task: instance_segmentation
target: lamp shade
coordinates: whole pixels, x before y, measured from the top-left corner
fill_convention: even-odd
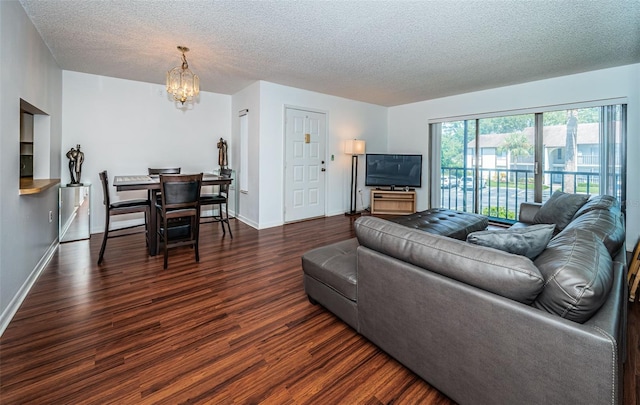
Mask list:
[[[352,139],[354,140],[347,140],[345,144],[345,154],[352,155],[361,155],[365,153],[365,142],[366,141],[362,140]]]

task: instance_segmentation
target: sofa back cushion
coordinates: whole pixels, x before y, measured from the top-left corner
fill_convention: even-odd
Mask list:
[[[616,213],[620,214],[621,210],[620,208],[620,204],[615,197],[608,195],[594,195],[577,211],[573,217],[574,220],[584,214],[591,211],[596,210],[607,210]]]
[[[611,288],[613,277],[611,256],[596,234],[588,230],[576,229],[567,229],[559,234],[549,242],[547,248],[538,256],[534,262],[546,280],[544,288],[533,303],[534,307],[573,321],[582,323],[588,320],[601,306],[605,301]]]
[[[368,216],[359,218],[355,223],[356,235],[360,244],[368,248],[428,270],[511,299],[527,304],[534,300],[543,287],[544,279],[532,261],[528,258],[438,235],[434,235],[399,225],[383,219]]]
[[[603,242],[609,253],[612,257],[617,252],[624,243],[625,235],[625,230],[623,221],[623,217],[619,210],[592,209],[576,217],[564,230],[577,229],[592,231]]]

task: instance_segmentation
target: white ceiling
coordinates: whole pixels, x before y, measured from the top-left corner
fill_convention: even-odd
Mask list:
[[[333,1],[290,1],[116,0],[98,1],[76,0],[19,0],[62,69],[153,83],[164,83],[166,71],[180,64],[179,44],[192,49],[187,55],[190,68],[200,76],[202,90],[233,95],[257,79],[386,106],[390,106],[564,75],[640,62],[640,0],[533,0]]]

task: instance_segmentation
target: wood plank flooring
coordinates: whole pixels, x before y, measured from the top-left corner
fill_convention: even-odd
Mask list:
[[[109,240],[102,267],[96,265],[102,235],[93,235],[90,240],[62,244],[0,339],[0,404],[176,404],[180,403],[243,404],[452,404],[450,400],[381,351],[320,306],[310,305],[303,291],[300,255],[309,249],[353,236],[352,219],[341,215],[258,231],[232,220],[234,239],[223,237],[218,223],[201,225],[201,263],[195,263],[189,247],[170,251],[168,270],[162,270],[162,256],[147,257],[142,233]],[[640,304],[630,304],[629,357],[625,369],[625,405],[637,404],[640,369]]]

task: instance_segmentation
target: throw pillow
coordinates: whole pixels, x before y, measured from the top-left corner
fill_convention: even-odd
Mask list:
[[[483,246],[490,247],[514,254],[525,256],[533,260],[544,250],[552,237],[555,225],[540,224],[527,227],[494,231],[481,231],[470,233],[467,238],[467,242]]]
[[[534,218],[534,224],[555,224],[558,231],[562,231],[571,221],[574,215],[589,199],[589,195],[581,194],[570,194],[557,190],[553,194],[539,209]]]

